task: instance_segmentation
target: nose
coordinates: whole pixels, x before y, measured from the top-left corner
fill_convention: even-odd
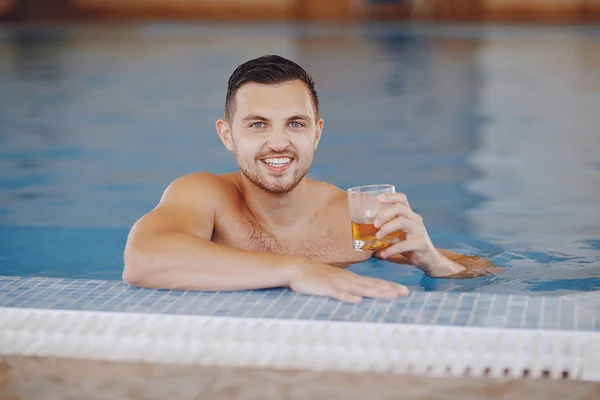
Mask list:
[[[288,137],[284,131],[280,129],[273,129],[272,133],[269,137],[267,144],[268,147],[274,151],[279,152],[285,150],[289,146],[290,142]]]

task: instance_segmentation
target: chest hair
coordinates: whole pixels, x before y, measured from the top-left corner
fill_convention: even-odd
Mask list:
[[[348,250],[352,250],[350,237],[342,232],[337,232],[328,227],[317,228],[311,227],[307,232],[303,232],[292,237],[278,237],[254,223],[245,223],[245,229],[246,233],[245,238],[237,243],[244,249],[261,252],[268,252],[280,254],[293,254],[305,257],[312,260],[336,264],[347,259],[350,254]]]

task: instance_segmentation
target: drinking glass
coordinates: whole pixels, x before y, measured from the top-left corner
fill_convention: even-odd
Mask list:
[[[374,221],[379,211],[391,205],[382,203],[377,200],[377,196],[383,193],[395,193],[395,186],[390,184],[376,184],[353,187],[348,189],[348,200],[352,230],[353,246],[355,250],[365,251],[382,249],[400,241],[400,232],[395,232],[381,239],[379,239],[375,236],[378,230],[374,225]]]

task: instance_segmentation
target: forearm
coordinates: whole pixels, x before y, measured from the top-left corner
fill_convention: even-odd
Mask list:
[[[298,258],[284,255],[244,251],[217,244],[205,239],[186,233],[171,232],[162,234],[144,235],[131,239],[126,248],[125,255],[125,270],[123,276],[125,281],[137,286],[170,289],[197,290],[240,290],[287,286],[295,266],[301,262]]]
[[[476,257],[468,256],[441,249],[436,249],[438,254],[427,263],[422,263],[417,260],[412,261],[408,259],[401,254],[395,254],[384,259],[399,264],[411,264],[424,272],[428,276],[437,278],[446,277],[457,277],[474,264],[474,261],[481,263],[481,259]],[[379,251],[374,254],[376,258],[381,258],[381,252]]]
[[[423,271],[427,275],[431,277],[447,277],[459,273],[465,269],[465,266],[454,260],[452,254],[448,257],[444,256],[443,250],[439,250],[440,254],[431,264],[418,263],[412,262],[405,257],[399,254],[384,258],[387,260],[399,264],[410,264]],[[380,258],[380,256],[376,253],[376,257]]]
[[[477,256],[473,256],[456,253],[448,250],[438,250],[443,257],[461,268],[459,271],[449,274],[444,275],[445,278],[458,279],[471,278],[493,274],[499,274],[503,273],[503,269],[494,265],[492,261]]]
[[[425,272],[428,276],[433,277],[447,277],[454,276],[464,271],[467,267],[462,263],[465,256],[445,250],[441,249],[436,249],[440,256],[435,264],[435,268],[431,268]]]

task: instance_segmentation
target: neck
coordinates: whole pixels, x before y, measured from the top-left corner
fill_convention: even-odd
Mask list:
[[[283,195],[277,195],[268,193],[254,185],[245,175],[239,173],[242,192],[244,198],[247,206],[256,221],[269,230],[273,231],[284,228],[290,227],[305,219],[311,207],[309,205],[308,187],[309,183],[304,177],[297,186],[291,191]]]

